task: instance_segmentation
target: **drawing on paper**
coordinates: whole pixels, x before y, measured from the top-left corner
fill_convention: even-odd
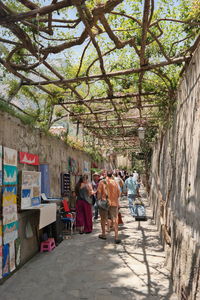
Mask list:
[[[31,206],[31,189],[22,189],[21,196],[21,209],[24,209]]]
[[[18,221],[14,222],[9,224],[3,225],[3,240],[4,244],[10,243],[11,242],[18,238]]]
[[[0,221],[0,246],[2,246],[2,221]]]
[[[7,276],[9,273],[9,245],[7,244],[3,246],[2,257],[3,258],[2,261],[2,272],[3,277]]]
[[[41,198],[39,197],[35,197],[31,198],[31,205],[34,206],[42,204],[41,203]]]
[[[41,203],[41,196],[40,198],[41,190],[41,172],[29,171],[22,171],[22,182],[21,201],[21,209],[25,209],[25,208],[33,206],[38,205]]]
[[[0,185],[2,185],[2,147],[0,144]]]
[[[4,148],[4,165],[18,166],[17,165],[17,152],[16,150],[5,147]]]
[[[16,185],[17,183],[17,167],[15,166],[8,165],[4,165],[4,173],[3,184],[6,185]]]
[[[0,280],[2,277],[2,246],[0,246]]]
[[[3,207],[16,204],[17,202],[17,195],[16,197],[17,192],[17,188],[15,187],[5,187],[1,190],[3,190]]]
[[[23,188],[27,187],[40,186],[41,184],[41,174],[40,172],[28,171],[22,171],[22,184]]]

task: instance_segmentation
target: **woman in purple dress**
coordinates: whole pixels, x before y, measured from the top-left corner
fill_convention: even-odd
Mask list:
[[[84,175],[82,176],[81,176],[75,188],[76,196],[77,194],[76,211],[76,226],[79,231],[79,233],[91,233],[92,231],[93,224],[92,223],[92,197],[91,197],[94,193],[91,185],[88,181],[88,175]]]

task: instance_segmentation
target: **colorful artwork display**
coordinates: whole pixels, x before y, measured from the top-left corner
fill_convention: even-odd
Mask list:
[[[0,221],[0,248],[2,245],[2,221]]]
[[[2,277],[2,246],[0,246],[0,280]]]
[[[13,241],[18,238],[18,221],[4,225],[3,226],[3,239],[4,245]]]
[[[76,162],[73,158],[69,157],[68,160],[68,168],[69,172],[75,175],[77,173],[78,169]]]
[[[83,173],[89,173],[89,162],[85,161],[83,163]]]
[[[28,164],[33,165],[39,165],[39,156],[37,155],[32,154],[25,152],[19,152],[19,157],[20,163]]]
[[[0,144],[0,185],[2,185],[2,147]]]
[[[3,240],[4,244],[6,244],[15,240],[18,235],[18,224],[17,205],[17,189],[14,185],[13,187],[5,187],[2,189],[3,193],[2,201],[3,221]]]
[[[17,152],[16,150],[5,147],[4,148],[4,165],[18,166],[17,165]]]
[[[29,171],[22,171],[22,182],[21,201],[21,209],[25,209],[32,206],[39,205],[41,202],[41,196],[40,198],[41,192],[41,172]]]
[[[7,244],[3,246],[2,257],[3,258],[2,261],[2,274],[4,278],[6,276],[9,275],[9,244]]]
[[[15,166],[8,165],[4,165],[4,173],[3,184],[6,185],[16,185],[17,183],[17,167]]]
[[[31,206],[31,189],[22,189],[21,196],[21,208],[23,208],[23,209]]]

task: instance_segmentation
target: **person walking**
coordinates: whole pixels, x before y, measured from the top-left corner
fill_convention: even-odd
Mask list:
[[[94,220],[97,220],[98,218],[98,210],[97,195],[97,190],[99,182],[100,177],[98,173],[94,173],[93,175],[92,186],[94,192],[93,197],[94,213]]]
[[[137,181],[133,176],[133,174],[131,174],[129,178],[126,179],[123,188],[123,192],[127,194],[128,201],[129,205],[130,212],[133,217],[137,216],[135,207],[134,203],[136,196],[139,196],[138,186]]]
[[[79,230],[79,233],[91,233],[93,228],[92,217],[92,197],[91,197],[94,193],[94,192],[91,185],[88,181],[88,175],[84,175],[82,176],[81,176],[75,188],[76,196],[77,194],[76,211],[76,226]]]
[[[99,185],[97,191],[97,196],[98,200],[102,199],[103,201],[108,200],[109,204],[109,208],[107,210],[100,207],[99,206],[99,211],[101,219],[101,226],[102,232],[99,236],[100,239],[106,240],[106,222],[108,222],[108,214],[110,214],[110,217],[113,222],[113,224],[115,235],[115,243],[118,244],[121,242],[118,235],[118,211],[119,203],[120,191],[119,186],[112,176],[112,171],[108,171],[106,179],[102,179],[99,183]]]

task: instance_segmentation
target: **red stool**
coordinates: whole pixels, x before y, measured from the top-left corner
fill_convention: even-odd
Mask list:
[[[49,252],[51,251],[56,247],[54,238],[49,238],[48,240],[41,242],[40,247],[40,252],[48,251]]]

